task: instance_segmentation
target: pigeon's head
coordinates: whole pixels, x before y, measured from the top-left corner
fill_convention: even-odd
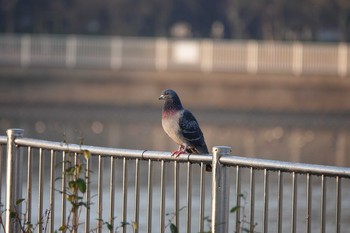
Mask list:
[[[165,104],[166,108],[174,108],[181,109],[182,107],[181,102],[178,96],[175,91],[174,91],[170,89],[165,89],[167,90],[162,91],[161,96],[160,94],[159,100],[165,100]]]
[[[175,91],[174,91],[170,89],[165,89],[167,90],[162,91],[161,96],[160,94],[159,100],[173,100],[178,99],[178,97]]]

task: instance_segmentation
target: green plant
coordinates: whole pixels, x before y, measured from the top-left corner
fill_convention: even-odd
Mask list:
[[[184,209],[187,207],[185,206],[181,208],[176,212],[178,213],[174,212],[170,213],[166,213],[166,216],[170,216],[169,220],[168,218],[168,223],[165,227],[165,229],[169,227],[171,233],[178,233],[179,231],[178,232],[178,228],[173,222],[173,221],[176,216],[177,215]]]
[[[230,209],[230,213],[235,213],[239,210],[243,211],[242,212],[242,218],[241,218],[239,223],[241,224],[240,228],[241,232],[250,233],[259,233],[254,230],[255,228],[258,224],[256,223],[253,224],[255,225],[250,226],[250,222],[247,220],[247,216],[245,212],[245,206],[249,205],[246,199],[246,193],[239,193],[238,196],[241,200],[242,205],[237,205],[233,207]],[[209,230],[208,231],[198,232],[201,233],[211,233],[212,231],[211,225],[212,219],[208,216],[207,216],[202,219],[207,223],[207,225]],[[252,227],[252,229],[249,228]]]
[[[235,206],[230,209],[230,213],[235,213],[239,210],[243,211],[242,212],[242,217],[239,223],[241,224],[241,230],[242,232],[251,233],[259,233],[255,231],[255,227],[259,224],[258,223],[254,223],[252,226],[250,223],[251,222],[247,220],[247,217],[245,208],[248,204],[246,196],[248,194],[244,193],[239,193],[238,196],[241,200],[241,202],[240,202],[241,204],[243,199],[243,205],[239,206],[240,205]]]
[[[212,231],[211,225],[212,219],[208,216],[207,216],[203,218],[204,222],[206,222],[209,230],[207,231],[202,231],[198,233],[211,233]]]
[[[4,233],[5,231],[5,227],[2,217],[4,212],[3,207],[4,206],[1,202],[0,205],[0,226],[3,230]]]
[[[25,215],[27,214],[23,213],[22,213],[18,210],[20,206],[21,205],[26,203],[25,199],[22,198],[17,200],[16,201],[13,208],[9,211],[11,221],[15,223],[19,229],[20,232],[25,233],[33,233],[39,227],[45,226],[43,228],[43,232],[46,232],[49,219],[49,211],[47,210],[42,218],[36,224],[32,224],[30,221],[26,221]],[[4,212],[5,211],[1,210],[0,219],[0,225],[4,233],[6,233],[6,229],[2,217]],[[3,207],[2,203],[0,207]]]
[[[122,222],[120,222],[120,224],[114,228],[114,226],[109,222],[102,219],[97,219],[101,224],[99,225],[104,226],[106,226],[108,230],[113,232],[118,233],[118,230],[121,228],[128,227],[126,226],[131,226],[133,230],[136,230],[138,228],[138,224],[134,222],[130,222],[132,223],[126,221]],[[97,228],[92,230],[89,232],[93,232],[97,231]],[[116,218],[115,216],[114,220]]]
[[[64,174],[67,180],[67,184],[64,190],[60,191],[60,193],[66,195],[67,200],[71,206],[69,214],[65,225],[60,226],[58,230],[62,232],[77,232],[79,225],[79,219],[82,208],[80,207],[90,208],[90,204],[88,200],[84,200],[84,194],[86,193],[87,183],[89,177],[85,176],[86,172],[86,161],[90,159],[91,155],[90,151],[86,150],[82,150],[81,153],[68,153],[67,161],[63,161],[66,163],[66,168]]]

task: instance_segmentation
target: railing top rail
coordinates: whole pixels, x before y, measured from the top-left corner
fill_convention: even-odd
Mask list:
[[[170,152],[159,151],[143,150],[122,149],[118,148],[103,147],[83,145],[74,144],[70,144],[63,142],[57,142],[42,140],[27,138],[16,138],[15,141],[16,145],[21,146],[27,146],[31,147],[57,151],[67,151],[76,153],[80,153],[84,151],[84,150],[88,150],[91,154],[104,156],[125,157],[131,158],[158,160],[172,161],[187,162],[204,162],[209,163],[212,161],[211,156],[205,155],[201,155],[183,154],[177,157],[173,156],[170,156]]]
[[[75,152],[79,153],[87,149],[92,154],[104,156],[125,157],[132,158],[157,160],[200,163],[198,162],[210,163],[212,160],[212,156],[204,155],[191,155],[183,154],[176,158],[174,156],[170,156],[170,152],[146,150],[118,149],[118,148],[101,147],[73,144],[68,144],[64,142],[57,142],[28,138],[16,138],[15,143],[19,146],[24,146],[35,147],[50,150]],[[316,175],[335,176],[346,178],[350,178],[350,168],[344,167],[329,166],[325,165],[310,164],[282,161],[234,156],[222,156],[220,159],[220,163],[230,166],[238,166],[259,169],[266,169],[274,171],[291,172],[302,173],[306,174],[307,173]],[[0,143],[3,138],[4,137],[0,137]]]
[[[350,168],[345,167],[331,166],[324,165],[310,164],[292,162],[272,160],[253,158],[234,156],[222,156],[219,161],[223,164],[233,166],[238,166],[259,169],[266,169],[274,171],[293,172],[307,174],[331,176],[337,176],[345,178],[350,178]]]

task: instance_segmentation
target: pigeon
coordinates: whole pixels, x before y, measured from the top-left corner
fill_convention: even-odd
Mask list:
[[[162,126],[167,135],[179,145],[178,149],[171,154],[177,157],[182,154],[188,153],[197,154],[209,154],[207,146],[205,142],[203,134],[196,119],[192,113],[188,110],[183,108],[180,99],[175,91],[169,89],[162,91],[159,100],[165,100],[162,112]],[[206,171],[211,171],[212,169],[211,165],[207,163],[206,167]]]

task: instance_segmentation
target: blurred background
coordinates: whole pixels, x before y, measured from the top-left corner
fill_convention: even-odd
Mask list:
[[[165,134],[161,127],[161,110],[163,102],[157,100],[163,88],[171,88],[177,91],[185,107],[194,113],[204,132],[208,146],[227,145],[233,147],[234,154],[243,156],[313,163],[349,166],[350,96],[350,63],[348,42],[350,38],[350,4],[349,0],[259,1],[245,0],[225,1],[159,1],[124,1],[116,0],[86,1],[2,0],[0,7],[0,131],[4,135],[6,129],[16,127],[25,129],[25,136],[74,143],[136,149],[161,150],[172,150],[177,147]]]
[[[0,31],[7,33],[43,33],[66,34],[112,35],[125,36],[142,36],[157,37],[182,36],[198,38],[215,38],[276,40],[347,41],[350,35],[349,28],[349,17],[350,3],[346,0],[299,0],[292,2],[285,0],[262,0],[258,2],[251,0],[236,0],[230,1],[224,0],[212,1],[208,0],[198,1],[191,0],[183,1],[163,1],[159,0],[143,1],[102,0],[97,2],[89,0],[75,0],[71,1],[63,0],[53,2],[42,0],[2,0],[0,7]]]

